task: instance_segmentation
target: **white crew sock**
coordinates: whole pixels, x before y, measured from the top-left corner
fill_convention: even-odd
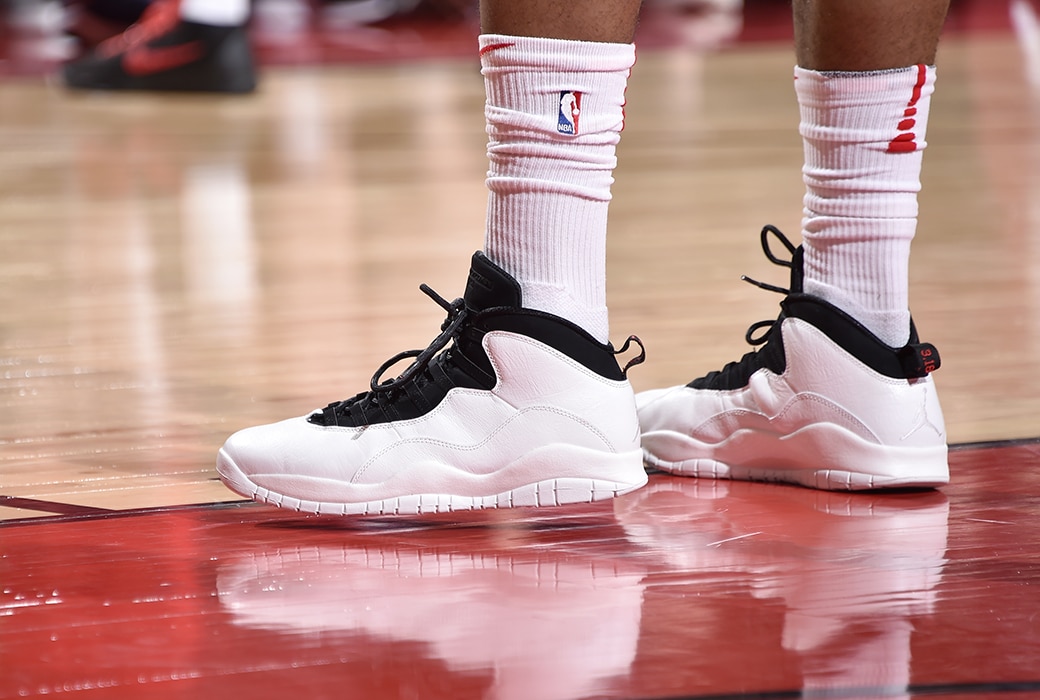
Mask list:
[[[890,346],[901,347],[909,337],[908,276],[910,245],[916,231],[922,157],[931,95],[934,89],[935,68],[921,65],[902,69],[857,73],[822,73],[795,67],[795,87],[801,111],[801,128],[805,153],[803,176],[806,186],[802,226],[805,255],[805,292],[821,297],[849,313]]]
[[[214,26],[240,26],[245,24],[249,18],[250,8],[250,0],[180,0],[180,18],[187,21]]]
[[[606,242],[607,212],[616,161],[615,150],[623,124],[624,93],[635,58],[634,45],[495,35],[480,36],[482,72],[485,79],[489,169],[486,182],[489,190],[485,253],[520,282],[525,306],[561,316],[579,325],[603,343],[609,338],[606,299]]]

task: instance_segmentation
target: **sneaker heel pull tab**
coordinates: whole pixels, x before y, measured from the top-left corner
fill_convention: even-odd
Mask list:
[[[941,363],[938,351],[934,346],[928,343],[917,343],[907,345],[899,350],[897,354],[902,368],[908,378],[921,378],[938,369]]]
[[[643,363],[646,358],[646,354],[645,347],[639,338],[634,335],[630,335],[620,349],[614,352],[615,356],[620,355],[628,351],[633,342],[639,346],[640,352],[637,356],[628,361],[622,369],[622,373],[627,379],[627,372],[632,367]]]

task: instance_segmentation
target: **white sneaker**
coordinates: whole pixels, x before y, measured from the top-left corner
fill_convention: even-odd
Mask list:
[[[821,489],[856,490],[903,487],[935,487],[949,482],[944,419],[929,372],[940,366],[936,348],[919,340],[913,326],[908,344],[902,348],[889,348],[853,318],[821,299],[801,293],[801,249],[796,249],[774,227],[765,227],[761,236],[768,258],[792,269],[791,290],[767,287],[787,293],[780,316],[760,339],[750,337],[764,324],[755,324],[748,332],[749,343],[765,343],[760,350],[684,386],[639,393],[637,400],[645,460],[649,465],[676,474],[704,477],[788,482]],[[776,234],[795,256],[791,262],[779,261],[768,249],[767,233]]]
[[[580,328],[558,317],[523,308],[518,283],[478,252],[474,256],[464,299],[448,303],[423,284],[422,289],[449,312],[441,333],[426,350],[403,352],[383,365],[372,380],[371,390],[302,417],[239,431],[218,452],[217,469],[223,482],[238,494],[270,504],[313,513],[344,514],[420,513],[500,507],[557,505],[595,501],[626,493],[645,484],[633,392],[611,346],[598,343]],[[404,357],[416,359],[398,378],[380,383],[382,372]]]

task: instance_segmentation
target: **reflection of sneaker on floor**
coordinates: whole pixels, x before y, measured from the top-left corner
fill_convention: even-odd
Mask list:
[[[86,56],[64,65],[64,79],[69,88],[104,90],[189,91],[231,93],[248,93],[256,88],[256,76],[251,47],[245,26],[213,26],[181,20],[178,14],[178,3],[174,0],[158,0],[149,7],[140,21],[122,33],[104,42]]]
[[[548,547],[533,548],[527,541],[515,553],[469,549],[463,537],[448,548],[427,542],[415,547],[400,544],[326,545],[277,547],[221,564],[216,586],[220,602],[238,626],[294,633],[285,643],[313,644],[314,636],[338,633],[358,635],[338,639],[335,652],[359,659],[379,653],[379,641],[414,642],[394,646],[394,654],[411,653],[443,661],[450,672],[489,674],[493,686],[480,696],[500,700],[537,698],[547,700],[594,696],[609,687],[610,680],[628,673],[635,656],[639,637],[643,591],[642,572],[606,562],[599,548],[589,557]],[[427,677],[426,684],[449,688],[450,682]]]
[[[718,478],[790,482],[823,489],[860,490],[893,487],[930,487],[948,483],[947,449],[943,416],[929,373],[940,364],[934,346],[920,342],[912,326],[910,342],[902,348],[890,348],[851,317],[822,299],[802,293],[802,254],[773,226],[762,230],[763,249],[773,262],[792,268],[790,290],[760,285],[787,294],[778,320],[752,325],[747,340],[764,347],[684,386],[644,392],[637,397],[646,460],[650,465],[676,474]],[[794,256],[790,262],[777,259],[769,249],[769,233],[777,236]],[[751,336],[766,325],[770,329],[758,339]]]
[[[888,613],[921,614],[931,612],[946,559],[949,501],[939,490],[852,494],[735,482],[679,479],[666,475],[655,475],[640,492],[614,502],[614,512],[629,541],[659,555],[669,568],[708,573],[714,571],[745,572],[744,580],[759,598],[785,597],[794,611],[809,611],[819,619]]]
[[[408,513],[581,503],[608,498],[636,489],[647,481],[641,457],[633,393],[611,346],[600,344],[578,327],[556,316],[522,308],[519,284],[480,253],[474,254],[465,297],[450,303],[423,287],[449,313],[441,333],[426,350],[401,353],[377,372],[368,391],[303,417],[243,430],[230,437],[219,453],[217,467],[224,484],[239,494],[274,505],[329,514]],[[415,358],[411,366],[394,380],[380,382],[380,376],[395,360]]]
[[[949,502],[939,491],[910,491],[899,493],[837,493],[768,485],[720,481],[695,481],[657,474],[644,489],[614,503],[615,514],[630,541],[657,555],[669,569],[697,573],[698,595],[708,598],[702,604],[711,606],[711,582],[718,581],[719,595],[732,596],[736,583],[758,600],[783,602],[782,648],[799,656],[805,697],[817,692],[828,697],[908,697],[913,619],[934,612],[946,560]]]

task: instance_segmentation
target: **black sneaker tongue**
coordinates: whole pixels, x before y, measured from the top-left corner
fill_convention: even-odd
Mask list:
[[[482,252],[478,251],[473,255],[464,297],[467,306],[475,310],[481,310],[498,307],[522,307],[522,294],[518,282],[503,270],[491,262]]]

